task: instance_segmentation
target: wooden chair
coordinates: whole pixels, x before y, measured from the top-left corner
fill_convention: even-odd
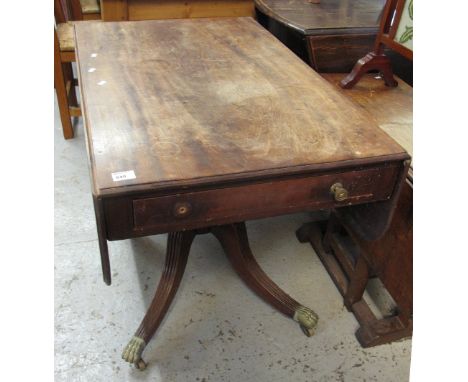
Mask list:
[[[74,134],[72,122],[71,118],[81,116],[81,110],[78,105],[76,92],[75,88],[78,84],[73,75],[72,62],[75,61],[73,26],[71,9],[73,9],[72,4],[77,7],[77,0],[54,0],[54,14],[55,18],[54,37],[54,86],[56,90],[64,138],[67,139],[73,138]]]

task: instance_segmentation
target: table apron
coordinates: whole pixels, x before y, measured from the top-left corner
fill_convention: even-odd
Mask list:
[[[176,193],[163,195],[151,194],[110,197],[103,200],[107,231],[107,239],[112,240],[206,227],[303,211],[334,208],[389,199],[392,194],[399,174],[402,169],[401,162],[383,166],[284,179],[278,179],[241,185],[190,192]],[[341,183],[348,192],[348,198],[343,201],[336,201],[330,189],[335,183]]]

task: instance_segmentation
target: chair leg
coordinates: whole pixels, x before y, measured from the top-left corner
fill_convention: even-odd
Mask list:
[[[63,69],[61,63],[54,65],[54,86],[56,90],[57,94],[58,103],[64,138],[67,139],[73,138],[74,134],[72,124],[69,108],[68,98],[66,88],[64,77]]]
[[[76,89],[74,85],[74,77],[73,73],[72,64],[71,62],[67,62],[62,64],[64,74],[65,84],[67,85],[68,82],[70,82],[70,87],[68,96],[69,106],[73,106],[77,107],[78,105],[76,91]]]
[[[54,28],[54,88],[56,89],[59,109],[63,132],[64,138],[67,139],[73,138],[74,135],[69,107],[68,98],[64,73],[60,52],[59,44],[57,34]]]

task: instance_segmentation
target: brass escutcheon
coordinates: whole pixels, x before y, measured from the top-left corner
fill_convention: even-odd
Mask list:
[[[190,203],[186,202],[179,202],[175,204],[174,209],[174,215],[177,217],[184,217],[189,215],[192,209]]]
[[[348,197],[348,192],[343,186],[341,183],[336,183],[331,186],[330,190],[333,195],[335,200],[339,202],[346,200]]]

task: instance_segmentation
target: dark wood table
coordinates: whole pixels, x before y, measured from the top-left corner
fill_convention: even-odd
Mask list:
[[[258,20],[268,30],[318,72],[350,72],[357,61],[373,49],[385,0],[330,0],[322,1],[318,4],[314,4],[307,0],[254,0]],[[384,52],[390,57],[395,72],[407,82],[412,83],[412,63],[388,49]]]
[[[161,322],[175,294],[183,273],[194,235],[211,232],[218,238],[237,273],[254,292],[281,312],[297,321],[307,335],[313,334],[318,318],[315,313],[282,291],[259,267],[250,250],[244,221],[301,211],[341,207],[370,240],[384,233],[408,166],[408,154],[353,103],[337,91],[251,18],[94,23],[76,26],[76,50],[83,111],[104,280],[110,285],[111,279],[107,241],[169,232],[165,268],[153,300],[140,326],[124,351],[123,358],[141,368],[145,366],[140,356]]]

